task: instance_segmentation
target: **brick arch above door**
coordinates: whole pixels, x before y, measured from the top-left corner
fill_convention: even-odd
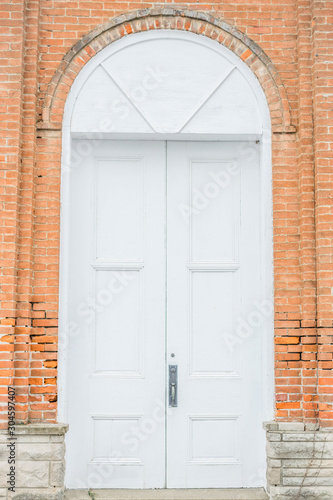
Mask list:
[[[133,33],[164,29],[186,31],[205,36],[216,41],[237,55],[251,70],[258,79],[265,94],[270,113],[272,133],[295,132],[295,128],[291,123],[289,104],[283,84],[276,69],[269,58],[258,45],[243,33],[225,22],[205,13],[164,8],[158,9],[154,8],[127,13],[117,17],[105,24],[96,28],[76,43],[67,53],[58,67],[48,87],[43,106],[42,121],[37,125],[41,129],[61,129],[65,104],[68,94],[77,75],[90,59],[113,42]]]

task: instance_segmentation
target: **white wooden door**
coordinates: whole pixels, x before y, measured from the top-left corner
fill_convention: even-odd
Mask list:
[[[255,479],[262,464],[261,352],[260,327],[256,326],[244,336],[237,328],[252,313],[260,299],[260,265],[259,173],[258,148],[254,143],[96,141],[91,152],[71,174],[71,212],[70,321],[74,325],[69,344],[69,431],[67,441],[67,487],[74,488],[193,488],[257,486]],[[169,364],[178,366],[177,407],[169,407]],[[73,140],[74,153],[84,152],[84,143]]]
[[[70,278],[70,320],[77,325],[77,335],[69,337],[69,368],[68,409],[69,430],[67,444],[67,486],[71,488],[141,488],[164,487],[165,483],[165,232],[165,142],[86,141],[73,141],[73,156],[78,155],[83,161],[71,172],[71,225],[70,229],[71,249]],[[83,156],[91,147],[91,155]]]
[[[167,362],[178,366],[178,407],[169,409],[167,432],[167,481],[169,487],[211,488],[257,486],[256,482],[264,465],[261,396],[261,346],[260,285],[259,157],[256,143],[195,143],[169,142],[168,146],[167,189]],[[256,319],[256,325],[248,327],[253,315]]]

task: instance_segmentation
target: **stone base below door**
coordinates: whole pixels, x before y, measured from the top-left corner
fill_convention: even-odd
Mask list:
[[[303,423],[269,422],[264,424],[267,436],[267,486],[270,500],[295,500],[300,499],[317,500],[333,500],[333,429],[308,430]]]
[[[333,429],[309,430],[301,423],[277,422],[269,422],[264,424],[267,436],[267,487],[270,500],[288,500],[292,499],[333,500]],[[63,424],[31,424],[16,426],[15,433],[15,473],[16,492],[9,492],[7,483],[9,470],[8,458],[10,450],[7,445],[11,442],[6,431],[0,431],[0,499],[13,500],[85,500],[90,499],[87,490],[64,491],[65,449],[64,439],[68,426]],[[266,500],[268,497],[263,489],[234,489],[218,490],[209,489],[205,490],[94,490],[95,500]]]
[[[166,489],[144,490],[93,490],[96,500],[267,500],[267,496],[264,489],[256,488],[250,489]],[[87,500],[89,497],[88,490],[67,490],[65,494],[65,500]]]
[[[0,499],[13,500],[63,500],[64,496],[65,447],[64,439],[68,426],[63,424],[29,424],[27,425],[16,425],[15,430],[15,435],[11,438],[6,430],[0,431]],[[7,482],[10,469],[8,462],[10,450],[7,445],[12,442],[12,455],[15,459],[15,492],[9,491]]]

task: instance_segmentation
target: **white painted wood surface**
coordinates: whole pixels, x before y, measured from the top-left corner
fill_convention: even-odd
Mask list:
[[[95,141],[93,151],[72,174],[71,188],[70,265],[70,323],[75,324],[78,332],[69,339],[68,412],[69,430],[67,444],[67,485],[71,488],[187,488],[258,486],[257,472],[264,467],[261,387],[262,327],[254,328],[246,340],[238,337],[237,328],[239,321],[248,318],[260,297],[260,238],[259,153],[256,143],[217,143]],[[164,409],[168,388],[167,373],[169,363],[179,366],[179,407]],[[73,141],[73,151],[80,151],[81,141]]]
[[[261,109],[258,97],[262,91],[256,79],[242,61],[222,46],[204,37],[178,31],[159,30],[127,37],[114,43],[93,59],[82,72],[79,85],[74,85],[71,93],[75,102],[70,124],[72,133],[115,133],[184,134],[262,134],[266,110]]]
[[[259,149],[256,143],[192,143],[170,142],[168,146],[167,185],[167,321],[168,363],[177,364],[179,372],[179,407],[170,409],[167,428],[167,474],[169,487],[202,488],[253,487],[258,470],[264,470],[265,463],[262,427],[261,369],[263,318],[259,317],[259,324],[252,328],[249,323],[252,314],[258,315],[257,304],[261,298],[260,236]],[[179,215],[185,213],[185,207],[191,207],[190,216],[186,219]]]
[[[70,236],[71,256],[69,272],[69,324],[76,325],[68,344],[68,420],[70,427],[67,443],[67,486],[72,488],[95,487],[118,487],[141,488],[163,487],[165,476],[164,431],[165,413],[164,402],[165,372],[165,198],[165,142],[117,142],[101,141],[95,144],[93,155],[85,157],[79,168],[72,170]],[[157,431],[151,432],[150,427],[152,418]],[[73,150],[79,149],[80,143],[74,140]]]

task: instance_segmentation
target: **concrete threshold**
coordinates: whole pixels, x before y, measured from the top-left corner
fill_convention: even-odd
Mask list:
[[[95,500],[267,500],[268,497],[263,488],[243,488],[241,489],[165,489],[143,490],[115,489],[104,490],[100,489],[92,490],[94,497],[89,496],[88,490],[67,490],[65,493],[65,500],[91,500],[92,497]]]

